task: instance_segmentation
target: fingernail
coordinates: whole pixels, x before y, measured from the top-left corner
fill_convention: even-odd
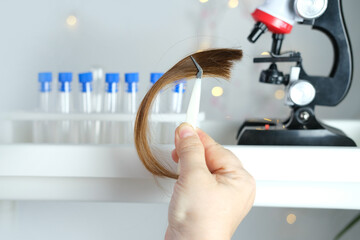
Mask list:
[[[180,139],[185,139],[183,138],[189,137],[195,135],[195,131],[194,128],[189,125],[183,124],[182,126],[181,124],[179,131],[179,135]]]

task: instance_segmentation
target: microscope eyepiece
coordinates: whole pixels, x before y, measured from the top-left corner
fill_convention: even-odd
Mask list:
[[[265,32],[266,32],[267,28],[267,27],[264,23],[260,22],[257,22],[254,27],[252,31],[248,37],[248,40],[253,43],[255,43],[260,36]]]

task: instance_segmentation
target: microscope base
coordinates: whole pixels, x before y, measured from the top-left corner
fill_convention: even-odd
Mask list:
[[[286,145],[309,146],[356,146],[355,142],[344,134],[344,133],[337,129],[323,125],[324,129],[288,129],[284,128],[278,124],[261,122],[247,122],[240,128],[237,141],[238,141],[237,145]],[[268,126],[264,127],[266,123]]]

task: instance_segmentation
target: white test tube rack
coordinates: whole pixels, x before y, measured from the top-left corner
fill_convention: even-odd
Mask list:
[[[136,116],[135,114],[109,113],[70,113],[66,114],[58,113],[28,112],[19,112],[1,113],[0,116],[0,138],[0,144],[5,143],[33,143],[32,133],[33,134],[32,128],[34,124],[33,123],[38,121],[40,122],[45,121],[49,122],[68,121],[79,123],[85,120],[92,121],[108,122],[108,121],[121,123],[134,121]],[[149,122],[162,123],[175,123],[184,122],[186,119],[186,114],[184,113],[179,114],[175,113],[152,113],[149,118]],[[199,123],[201,127],[201,122],[205,120],[205,113],[201,112],[198,119]]]

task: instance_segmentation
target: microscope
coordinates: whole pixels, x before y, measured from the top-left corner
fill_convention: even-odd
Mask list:
[[[315,115],[315,106],[335,106],[342,101],[348,92],[352,81],[352,52],[342,12],[341,0],[266,0],[264,4],[258,7],[252,14],[256,24],[247,39],[254,44],[260,36],[268,30],[272,33],[272,46],[268,56],[253,58],[254,63],[270,63],[269,68],[261,72],[259,81],[263,83],[285,85],[285,104],[291,108],[291,115],[286,119],[267,119],[256,121],[248,120],[243,123],[237,135],[237,141],[239,145],[269,145],[332,146],[356,146],[355,142],[338,129],[327,125],[319,121]],[[302,65],[301,53],[293,51],[281,53],[281,47],[285,35],[290,33],[295,22],[302,24],[311,25],[313,29],[321,31],[330,39],[334,50],[334,62],[329,76],[312,76],[307,74]],[[287,75],[279,71],[276,64],[285,62],[295,63]]]

